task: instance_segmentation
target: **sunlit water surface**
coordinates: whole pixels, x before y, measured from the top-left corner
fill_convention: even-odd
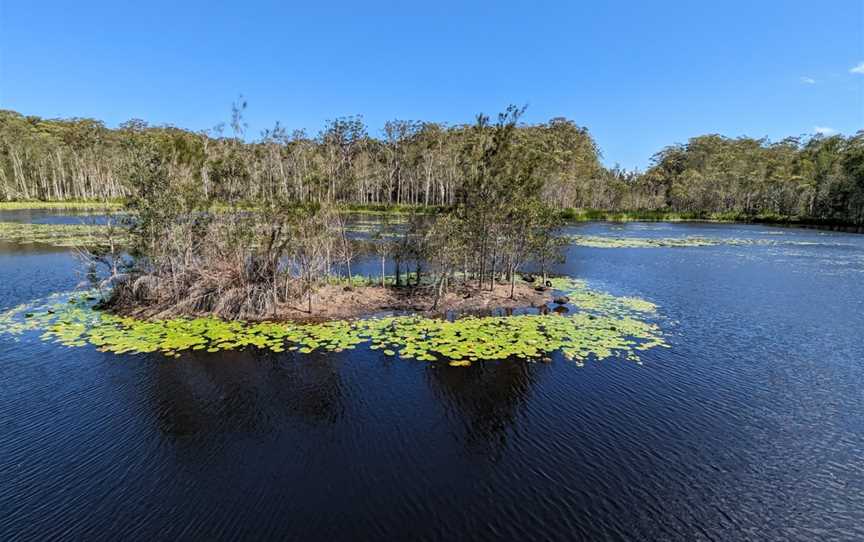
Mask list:
[[[465,368],[390,358],[365,348],[343,353],[283,354],[249,351],[185,355],[176,360],[157,355],[117,355],[0,334],[0,540],[305,539],[494,539],[855,540],[864,536],[864,236],[765,226],[633,223],[577,225],[567,232],[588,235],[769,239],[777,242],[745,246],[627,249],[569,248],[567,264],[558,269],[615,294],[640,296],[658,304],[669,348],[644,353],[642,366],[612,358],[578,367],[556,355],[551,363],[487,362]],[[75,260],[67,250],[0,244],[0,309],[76,286]]]

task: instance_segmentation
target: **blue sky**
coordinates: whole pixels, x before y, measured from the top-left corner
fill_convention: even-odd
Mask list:
[[[387,119],[431,120],[452,123],[470,122],[478,112],[495,113],[510,103],[528,104],[527,122],[537,122],[564,115],[589,128],[600,146],[606,163],[645,168],[654,152],[666,145],[705,133],[779,138],[826,129],[848,134],[864,128],[864,0],[801,1],[513,2],[368,2],[154,1],[73,2],[0,0],[0,107],[47,117],[95,117],[113,126],[132,117],[200,130],[228,119],[231,102],[242,93],[249,102],[247,120],[252,134],[277,122],[316,134],[326,119],[360,113],[375,134]]]

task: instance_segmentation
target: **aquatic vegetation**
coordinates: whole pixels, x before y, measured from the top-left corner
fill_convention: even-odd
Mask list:
[[[601,236],[567,235],[566,239],[572,244],[579,246],[595,248],[657,248],[680,247],[700,247],[726,245],[735,246],[766,244],[764,241],[747,239],[691,237],[669,238],[625,237]]]
[[[778,239],[717,238],[695,237],[682,237],[660,238],[574,235],[566,235],[565,237],[572,245],[594,248],[669,248],[692,247],[731,246],[743,247],[748,246],[811,246],[820,245],[845,246],[841,243],[835,243]],[[783,232],[767,232],[766,235],[781,236]]]
[[[578,246],[597,248],[650,248],[728,246],[739,246],[793,244],[820,244],[813,242],[785,242],[769,239],[749,239],[690,237],[668,238],[627,237],[572,235],[564,235],[568,242]],[[0,222],[0,239],[25,244],[45,244],[60,247],[70,247],[101,241],[100,233],[106,226],[85,224],[39,224]],[[368,222],[362,222],[346,226],[346,231],[370,239],[376,234],[378,224]],[[385,232],[376,235],[381,239],[394,239],[400,237],[398,232]],[[122,236],[116,240],[122,243],[127,240]]]
[[[659,327],[648,320],[657,313],[652,303],[636,298],[618,297],[589,288],[584,281],[567,278],[555,278],[552,285],[569,296],[576,312],[568,316],[529,314],[495,317],[464,317],[452,321],[418,316],[396,316],[317,323],[268,322],[250,323],[209,318],[184,318],[150,321],[112,315],[95,309],[96,298],[93,292],[74,294],[57,294],[39,302],[18,306],[0,315],[0,332],[18,337],[27,332],[40,331],[42,339],[73,347],[92,345],[103,351],[120,354],[159,352],[177,358],[184,350],[213,352],[249,347],[279,352],[291,351],[306,354],[318,351],[342,352],[365,344],[387,356],[424,361],[443,360],[454,366],[465,366],[478,360],[538,359],[557,351],[580,365],[592,357],[599,359],[615,356],[638,361],[638,352],[665,345]]]
[[[23,244],[44,244],[61,247],[68,247],[86,244],[98,243],[102,240],[99,233],[105,230],[106,226],[98,225],[76,224],[40,224],[22,223],[0,222],[0,240],[5,240]]]
[[[598,316],[617,316],[622,318],[638,316],[649,316],[656,315],[657,308],[655,304],[643,299],[634,297],[616,296],[609,293],[590,288],[584,280],[567,277],[557,277],[550,279],[553,289],[563,292],[565,296],[569,298],[569,303],[582,311],[588,312]]]

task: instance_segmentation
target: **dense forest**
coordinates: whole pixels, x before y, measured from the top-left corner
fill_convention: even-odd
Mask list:
[[[302,131],[289,132],[277,124],[252,141],[243,122],[243,103],[234,106],[231,123],[200,133],[133,120],[111,130],[99,121],[88,119],[48,120],[0,110],[0,201],[31,200],[103,200],[129,197],[128,170],[134,141],[148,140],[171,172],[171,178],[184,186],[197,185],[211,201],[231,202],[240,198],[261,201],[287,199],[308,203],[334,202],[361,205],[410,205],[451,206],[457,204],[473,171],[466,166],[464,149],[474,135],[472,126],[396,120],[385,123],[378,136],[372,135],[359,116],[330,120],[316,136]],[[588,130],[569,120],[557,118],[541,124],[520,124],[515,128],[513,146],[532,159],[538,176],[543,178],[541,199],[554,208],[594,209],[617,212],[659,210],[700,215],[722,214],[734,218],[772,216],[864,224],[864,131],[852,136],[789,138],[779,141],[704,135],[659,151],[646,172],[603,168],[599,149]]]

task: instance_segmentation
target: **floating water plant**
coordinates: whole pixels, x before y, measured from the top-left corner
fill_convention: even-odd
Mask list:
[[[820,243],[812,242],[779,241],[768,239],[752,239],[689,237],[674,237],[664,238],[570,235],[563,235],[565,239],[572,245],[594,248],[660,248],[763,245],[791,244],[814,245]],[[68,247],[97,242],[103,239],[104,226],[88,224],[40,224],[0,222],[0,239],[25,244],[45,244],[61,247]],[[373,222],[350,223],[345,231],[362,239],[379,241],[398,238],[401,234],[397,231],[380,232],[381,225]],[[127,240],[122,235],[116,240],[122,243]]]
[[[765,239],[722,238],[690,237],[653,238],[647,237],[588,236],[580,235],[564,235],[568,242],[577,246],[596,248],[669,248],[692,247],[731,246],[803,246],[820,245],[843,246],[839,243],[831,243],[808,241]],[[775,232],[768,233],[776,236]]]
[[[663,238],[631,237],[596,236],[570,235],[565,236],[570,243],[579,246],[595,248],[654,248],[677,247],[699,247],[725,245],[742,245],[755,244],[757,242],[743,239],[715,239],[700,237]]]
[[[68,247],[101,242],[100,232],[105,230],[106,226],[81,224],[38,224],[22,223],[0,222],[0,240],[5,240],[23,244],[44,244],[61,247]],[[117,239],[122,242],[125,239]]]
[[[120,354],[159,352],[175,358],[185,351],[215,352],[250,347],[278,352],[290,351],[306,354],[318,351],[342,352],[365,344],[387,356],[424,361],[443,360],[454,366],[466,366],[478,360],[539,359],[557,351],[580,365],[591,357],[601,359],[617,355],[635,361],[639,361],[638,352],[665,345],[658,326],[648,320],[656,314],[656,306],[639,298],[618,297],[588,288],[583,281],[566,278],[553,279],[553,286],[570,298],[575,313],[566,316],[530,314],[505,317],[464,317],[453,321],[415,316],[395,316],[308,324],[279,322],[248,323],[207,318],[184,318],[148,321],[108,314],[94,308],[95,299],[92,294],[56,295],[41,302],[22,305],[0,315],[0,333],[19,336],[29,331],[42,331],[42,339],[73,347],[92,345],[103,351]]]

